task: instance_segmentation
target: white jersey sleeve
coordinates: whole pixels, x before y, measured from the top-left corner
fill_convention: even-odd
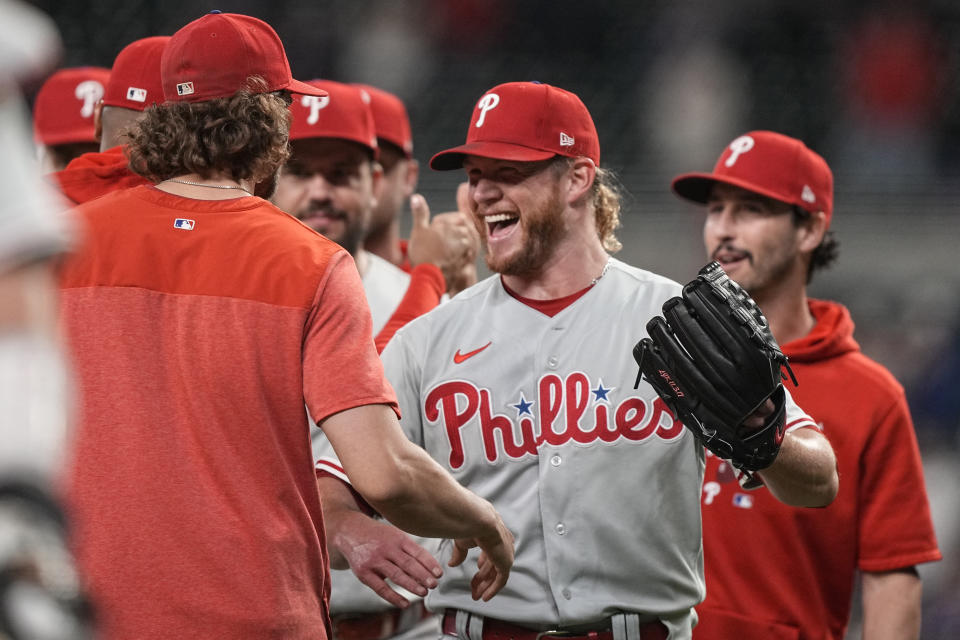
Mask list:
[[[811,416],[806,413],[802,408],[797,405],[788,388],[785,384],[785,433],[800,428],[813,428],[822,431],[820,427]]]

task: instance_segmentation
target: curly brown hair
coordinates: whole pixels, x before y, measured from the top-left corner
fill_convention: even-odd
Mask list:
[[[839,242],[833,231],[828,230],[818,246],[813,250],[806,276],[807,285],[811,283],[815,272],[830,267],[839,257]],[[791,210],[794,226],[798,227],[808,222],[812,216],[811,212],[793,204]]]
[[[204,178],[225,175],[233,179],[260,182],[275,173],[288,160],[290,115],[288,107],[288,95],[284,92],[262,93],[254,90],[241,90],[232,96],[198,103],[168,102],[151,106],[128,133],[127,153],[131,169],[150,180],[158,182],[181,175],[196,174]]]

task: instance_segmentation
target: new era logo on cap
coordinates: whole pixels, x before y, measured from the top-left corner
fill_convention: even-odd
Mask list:
[[[145,89],[134,87],[128,87],[126,94],[127,100],[138,102],[146,102],[147,95],[147,91]]]
[[[564,147],[571,146],[575,145],[575,139],[567,134],[561,131],[560,136],[560,146]]]
[[[195,91],[193,82],[182,82],[175,85],[179,96],[192,95]]]
[[[816,197],[813,191],[809,185],[804,185],[801,195],[801,199],[805,201],[812,204],[816,203]]]

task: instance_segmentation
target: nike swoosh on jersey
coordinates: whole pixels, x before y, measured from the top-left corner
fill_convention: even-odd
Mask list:
[[[458,349],[453,358],[455,364],[459,364],[488,348],[492,343],[492,341],[479,348],[469,352],[461,354],[460,350]]]

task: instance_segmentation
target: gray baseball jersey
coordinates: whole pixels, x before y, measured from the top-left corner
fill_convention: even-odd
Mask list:
[[[333,615],[344,613],[382,612],[392,608],[391,604],[382,599],[371,589],[365,585],[349,570],[331,570],[331,586],[330,609]],[[312,448],[317,470],[337,478],[349,484],[349,480],[343,471],[342,466],[331,444],[322,431],[314,425],[311,429]],[[413,537],[421,546],[436,555],[439,551],[439,540]],[[428,625],[428,637],[435,637],[439,635],[439,622],[435,621],[432,627]],[[420,597],[398,587],[394,588],[412,602]]]
[[[426,598],[430,609],[454,608],[540,628],[581,625],[625,611],[661,617],[681,637],[689,636],[693,608],[704,596],[699,498],[704,468],[704,451],[645,381],[636,390],[637,367],[630,354],[648,319],[660,313],[663,301],[680,293],[680,284],[612,259],[605,274],[591,290],[552,318],[515,299],[503,288],[499,275],[487,279],[399,330],[382,355],[387,374],[399,397],[404,431],[465,486],[493,503],[516,538],[515,564],[505,588],[488,603],[470,598],[470,578],[476,564],[446,570],[439,586]],[[788,397],[788,422],[796,426],[815,426]]]
[[[361,277],[373,321],[373,331],[374,335],[378,334],[388,321],[398,306],[410,283],[410,275],[386,260],[370,252],[366,252],[367,264],[366,272]]]

